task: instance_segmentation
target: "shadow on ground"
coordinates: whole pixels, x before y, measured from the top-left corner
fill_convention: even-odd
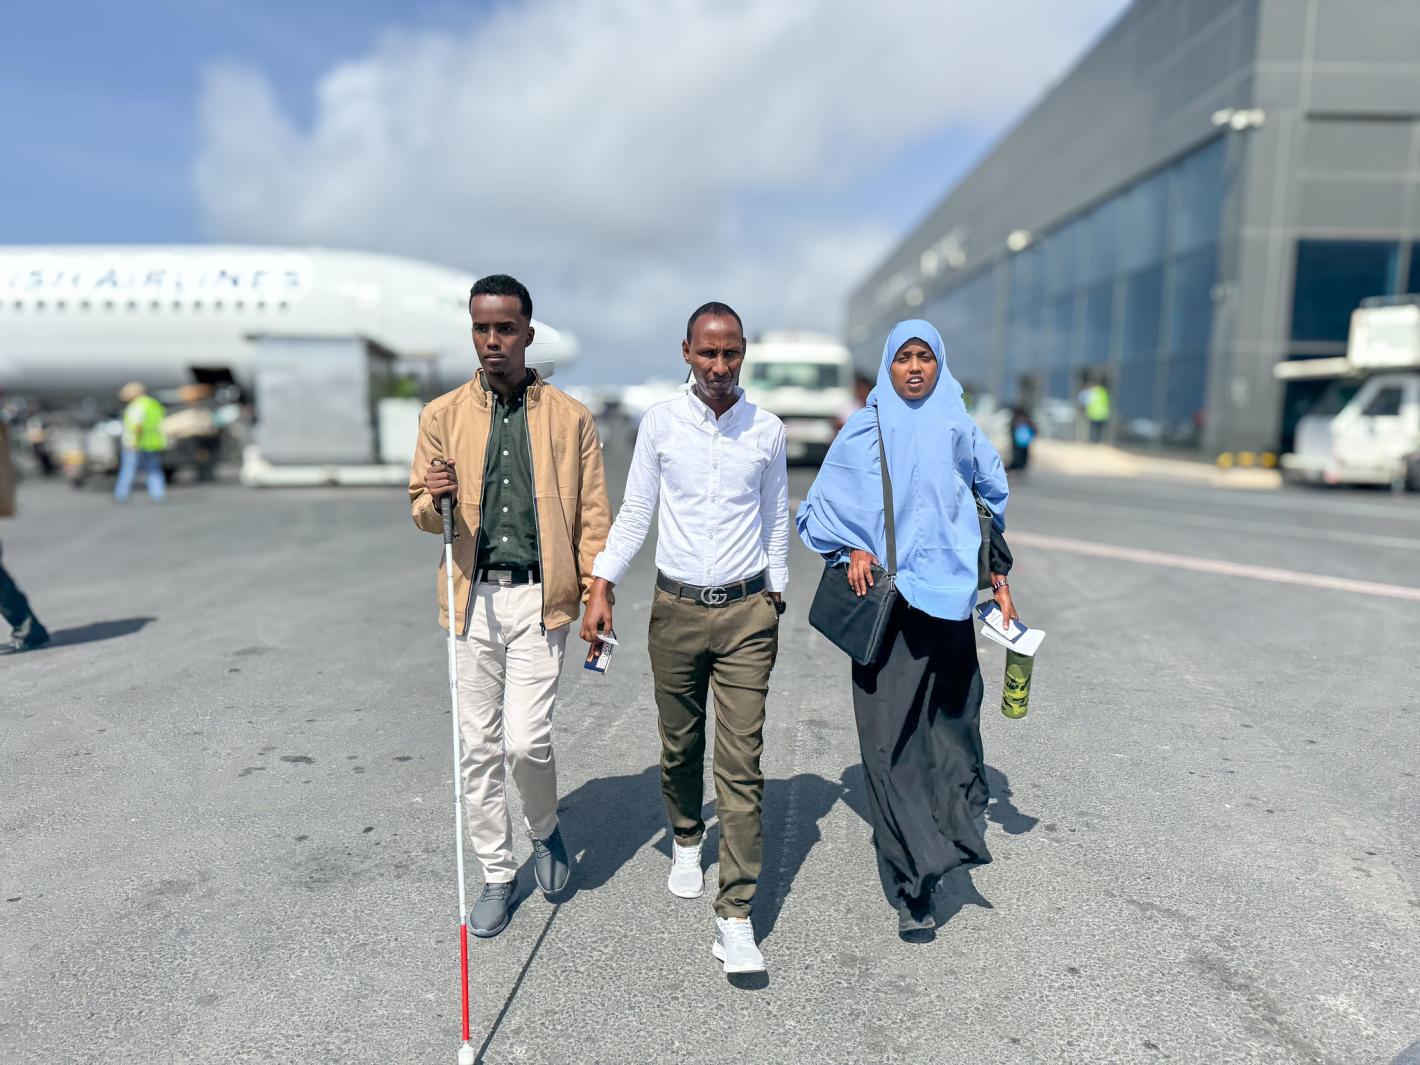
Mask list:
[[[563,904],[580,892],[604,887],[647,844],[670,858],[670,836],[660,795],[658,766],[652,765],[636,773],[592,779],[570,793],[559,804],[560,819],[575,862],[571,884],[558,898],[477,1053],[477,1061],[483,1062],[503,1020],[510,1009]],[[764,805],[764,864],[756,895],[753,919],[759,941],[770,937],[799,872],[822,835],[819,825],[840,800],[867,821],[866,782],[861,764],[847,767],[836,782],[810,773],[766,781]],[[989,765],[986,771],[992,799],[986,817],[1014,836],[1030,831],[1039,821],[1015,808],[1007,776]],[[960,867],[944,877],[938,889],[937,912],[939,923],[948,922],[968,904],[990,909],[992,904],[975,889],[968,868]],[[708,821],[703,854],[707,867],[717,859],[718,825],[710,821],[714,807],[707,802],[702,815]],[[769,987],[768,973],[730,976],[729,983],[740,990],[755,991]],[[521,904],[534,889],[529,862],[519,870],[514,906]],[[716,885],[707,882],[707,895],[713,894]]]
[[[157,620],[153,617],[137,617],[93,623],[87,625],[51,631],[50,649],[102,641],[131,635],[140,631],[148,624]]]
[[[564,832],[577,859],[572,884],[562,902],[579,892],[602,887],[645,846],[651,845],[669,859],[670,837],[660,793],[658,766],[652,765],[637,773],[593,779],[567,795],[559,806]],[[847,767],[836,782],[811,773],[766,780],[764,804],[764,862],[755,898],[753,921],[760,941],[772,935],[784,905],[807,858],[822,837],[820,824],[840,800],[867,822],[866,782],[861,764]],[[992,800],[985,817],[1011,836],[1031,832],[1040,819],[1021,812],[1012,801],[1013,793],[1006,774],[988,765],[987,778]],[[944,879],[939,889],[939,919],[948,920],[967,905],[991,906],[973,887],[969,870],[961,868]],[[706,867],[718,860],[718,823],[713,821],[713,803],[707,803],[702,815],[708,823],[703,851]],[[707,895],[715,891],[714,883],[707,883]]]

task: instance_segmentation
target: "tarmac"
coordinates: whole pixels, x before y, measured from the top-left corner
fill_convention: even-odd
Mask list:
[[[649,543],[621,588],[617,627],[623,643],[606,678],[584,672],[572,641],[556,723],[564,830],[576,860],[572,896],[556,906],[529,890],[503,936],[471,945],[475,1043],[484,1062],[1420,1063],[1420,664],[1420,500],[1375,492],[1221,490],[1161,476],[1068,477],[1042,470],[1015,483],[1009,512],[1016,602],[1027,623],[1047,630],[1024,721],[999,714],[1002,652],[982,640],[992,864],[943,884],[935,940],[905,944],[876,883],[845,661],[805,620],[820,562],[797,544],[766,733],[765,867],[753,916],[770,968],[767,980],[730,982],[711,957],[711,898],[685,902],[667,894],[668,839],[657,783],[658,744],[644,640],[654,568]],[[456,1049],[456,924],[444,645],[433,608],[439,540],[413,529],[401,491],[176,487],[163,506],[27,483],[20,518],[0,525],[7,565],[57,635],[51,650],[0,661],[0,974],[0,1044],[6,1064],[453,1062]],[[612,449],[611,482],[620,487],[627,454]],[[811,471],[794,470],[791,491],[802,499]]]

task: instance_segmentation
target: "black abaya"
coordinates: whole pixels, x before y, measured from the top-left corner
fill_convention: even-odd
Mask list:
[[[980,728],[983,689],[972,622],[940,620],[898,601],[882,659],[874,666],[853,666],[854,709],[867,784],[869,816],[883,889],[890,903],[900,908],[920,905],[944,874],[960,865],[984,865],[992,860],[977,824],[989,801]]]

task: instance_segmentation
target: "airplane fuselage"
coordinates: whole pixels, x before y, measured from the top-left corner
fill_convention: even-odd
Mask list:
[[[257,338],[362,336],[404,360],[430,362],[434,387],[455,387],[476,369],[466,309],[471,275],[409,259],[369,253],[254,246],[0,246],[0,391],[58,404],[92,398],[108,401],[125,381],[140,380],[154,390],[225,377],[249,388]],[[549,326],[539,323],[528,361],[549,370],[574,358],[576,345]]]

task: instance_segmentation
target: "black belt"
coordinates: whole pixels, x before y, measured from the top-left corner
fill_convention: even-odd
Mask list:
[[[680,599],[695,601],[705,606],[716,607],[736,602],[765,590],[768,581],[762,573],[744,581],[725,585],[703,587],[686,584],[658,572],[657,587]]]
[[[487,583],[505,586],[517,586],[540,582],[540,567],[536,565],[523,569],[484,567],[479,568],[476,575],[478,583]]]

